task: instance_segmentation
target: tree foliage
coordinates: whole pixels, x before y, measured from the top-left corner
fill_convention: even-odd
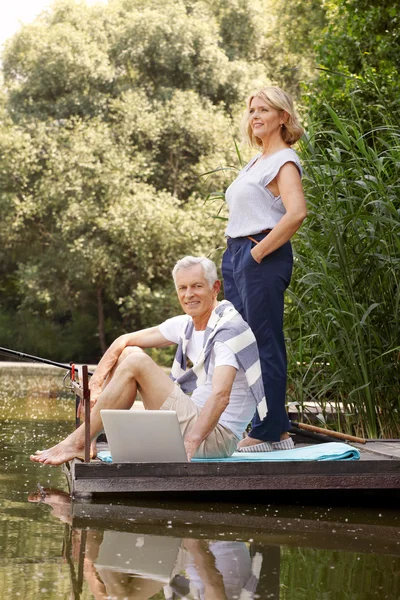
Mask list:
[[[88,6],[83,2],[58,0],[31,24],[25,26],[7,43],[3,58],[4,90],[0,136],[0,203],[4,213],[0,229],[2,264],[1,304],[4,311],[43,319],[63,328],[71,327],[82,314],[91,314],[97,322],[97,340],[91,334],[84,354],[93,359],[120,330],[148,326],[171,314],[174,304],[170,272],[175,261],[184,254],[211,252],[223,241],[220,222],[210,219],[197,200],[208,193],[207,179],[201,176],[216,165],[231,161],[233,127],[231,116],[255,80],[266,75],[246,60],[238,37],[236,57],[224,50],[221,24],[208,2],[167,1],[162,12],[157,1],[113,0],[107,5]]]
[[[315,45],[316,57],[320,71],[319,76],[305,86],[310,111],[318,110],[320,98],[326,99],[343,116],[350,114],[354,106],[366,129],[380,125],[382,107],[394,115],[398,113],[399,77],[400,56],[398,51],[400,8],[399,3],[385,1],[373,3],[364,0],[331,0],[325,4],[326,12],[326,24]]]

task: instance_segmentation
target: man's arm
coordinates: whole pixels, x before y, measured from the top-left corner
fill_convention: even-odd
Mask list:
[[[213,431],[220,417],[223,412],[229,404],[231,389],[238,370],[232,366],[217,366],[214,371],[212,382],[212,393],[206,401],[196,422],[189,434],[185,439],[184,443],[189,462],[204,439]]]
[[[96,401],[103,388],[104,383],[113,367],[115,365],[124,349],[129,346],[136,346],[142,348],[164,347],[174,344],[163,336],[157,326],[141,330],[137,332],[122,335],[113,342],[107,350],[99,362],[94,374],[91,378],[89,385],[91,392],[91,404],[93,405]]]

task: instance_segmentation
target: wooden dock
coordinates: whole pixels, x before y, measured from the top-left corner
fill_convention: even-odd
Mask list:
[[[190,493],[197,492],[214,493],[258,491],[263,492],[289,490],[305,491],[332,490],[400,490],[400,440],[372,440],[365,443],[354,443],[358,438],[352,438],[352,445],[358,448],[362,458],[357,461],[327,461],[243,462],[141,463],[106,463],[96,459],[90,461],[90,395],[87,365],[83,365],[76,382],[74,368],[71,372],[71,389],[76,393],[77,405],[81,402],[84,408],[86,432],[85,439],[85,462],[75,459],[63,466],[68,482],[71,497],[75,499],[93,498],[106,494],[131,494]],[[294,427],[294,440],[296,445],[302,445],[310,434]],[[324,436],[313,434],[314,439],[331,441],[324,431]],[[106,450],[106,446],[98,444],[98,450]]]
[[[390,441],[368,442],[362,445],[354,444],[360,451],[362,458],[358,461],[300,461],[253,463],[247,462],[213,463],[106,463],[96,460],[84,463],[76,459],[64,467],[68,481],[71,497],[76,498],[95,497],[106,494],[137,494],[150,493],[155,494],[173,492],[210,492],[296,490],[400,490],[400,441]]]

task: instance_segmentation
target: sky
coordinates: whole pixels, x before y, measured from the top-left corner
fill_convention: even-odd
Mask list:
[[[51,4],[51,0],[11,0],[7,1],[3,0],[1,3],[0,12],[0,49],[2,49],[5,41],[19,29],[21,22],[25,24],[31,22],[34,18]],[[106,0],[85,0],[87,4],[93,4]]]

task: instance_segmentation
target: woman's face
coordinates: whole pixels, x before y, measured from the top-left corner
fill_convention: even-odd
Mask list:
[[[249,114],[249,122],[254,135],[260,139],[269,138],[278,133],[280,134],[281,125],[284,120],[283,116],[284,112],[273,108],[268,102],[263,99],[255,96],[250,103]]]

